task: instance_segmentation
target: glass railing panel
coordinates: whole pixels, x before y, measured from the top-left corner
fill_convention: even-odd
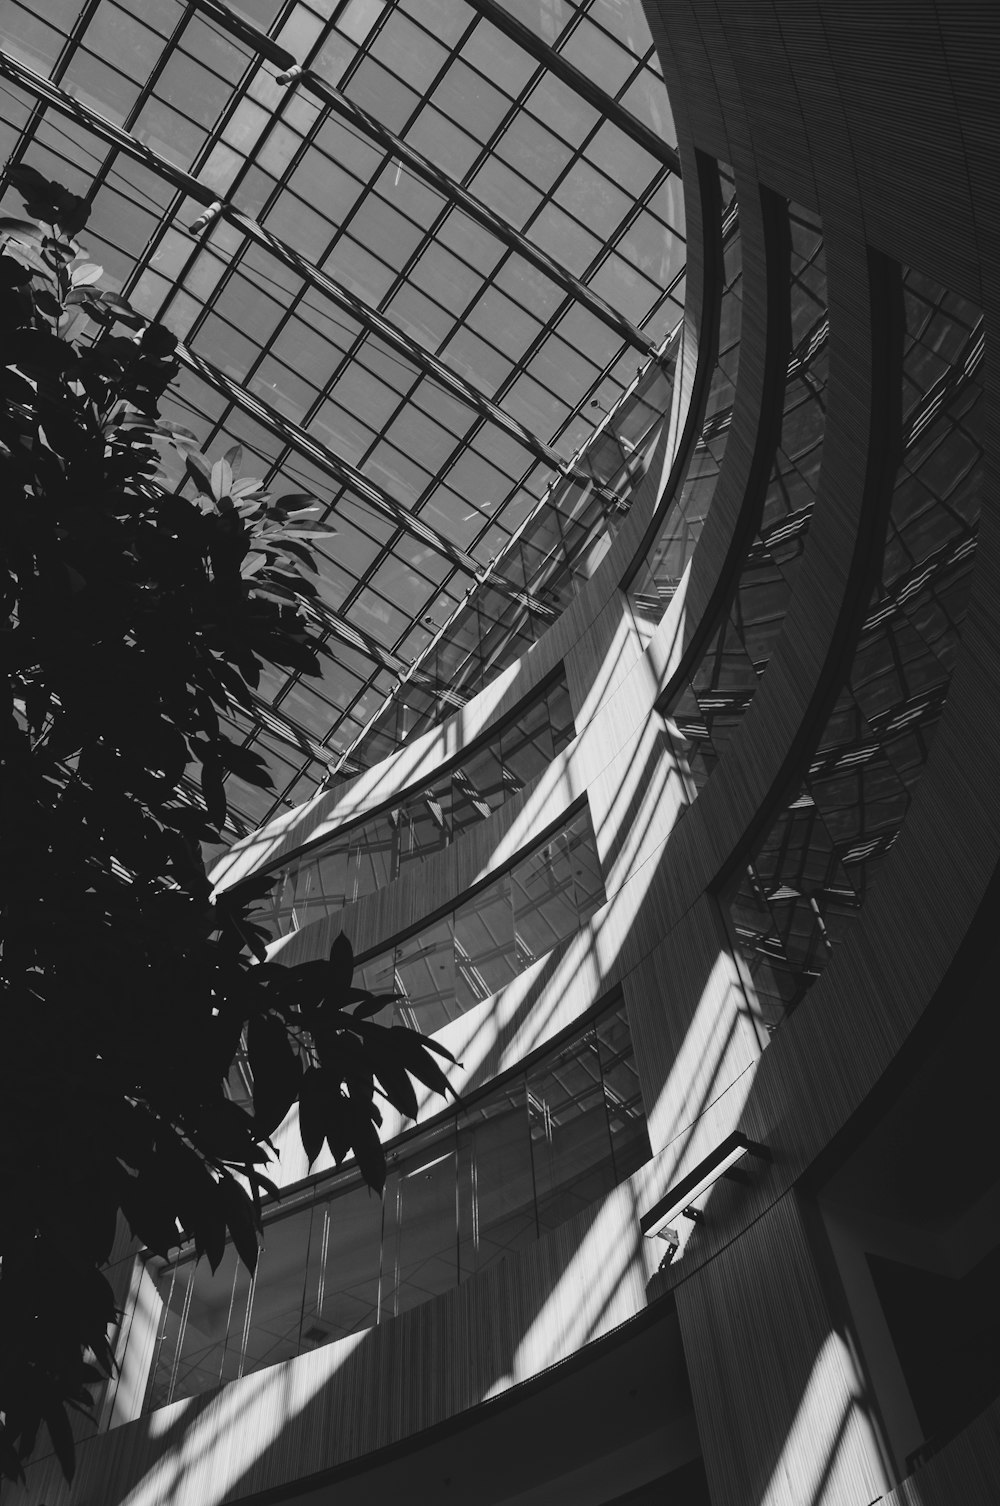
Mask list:
[[[400,992],[404,997],[392,1007],[396,1018],[410,1027],[428,1034],[486,999],[576,931],[606,902],[600,865],[588,811],[584,809],[573,816],[562,831],[556,832],[450,912],[357,964],[365,986],[375,992]]]
[[[649,1146],[638,1075],[632,1050],[631,1037],[623,1011],[606,1013],[598,1022],[595,1029],[611,1145],[615,1181],[619,1182],[630,1175],[649,1157]]]
[[[406,1023],[425,1034],[433,1033],[460,1013],[456,1005],[457,988],[455,930],[452,917],[448,916],[441,921],[424,929],[417,935],[399,943],[394,951],[394,987],[406,995]]]
[[[393,882],[405,869],[438,853],[469,828],[489,816],[545,769],[575,734],[566,678],[560,674],[485,742],[462,755],[460,764],[443,767],[422,787],[402,793],[396,805],[342,831],[280,869],[269,900],[256,917],[276,938],[337,912],[344,906]]]
[[[504,1091],[470,1107],[458,1117],[459,1276],[462,1281],[536,1242],[538,1235],[525,1083],[522,1076]]]
[[[378,1317],[380,1262],[383,1204],[365,1185],[356,1185],[337,1196],[324,1198],[313,1205],[304,1262],[300,1353],[374,1325]]]
[[[563,1051],[527,1075],[527,1099],[539,1226],[541,1233],[560,1225],[606,1194],[614,1184],[614,1169],[597,1040],[591,1037],[566,1047]]]
[[[550,765],[555,755],[553,730],[545,707],[539,705],[514,724],[502,731],[500,740],[504,782],[512,793],[526,786]]]
[[[456,991],[455,997],[459,1012],[463,1013],[506,985],[522,970],[515,947],[514,918],[511,896],[511,875],[502,875],[454,911],[454,932]]]
[[[895,477],[878,585],[873,592],[846,680],[818,741],[797,798],[778,814],[755,852],[731,902],[733,925],[767,1025],[773,1029],[806,993],[850,931],[899,834],[927,761],[948,693],[968,600],[982,491],[984,402],[980,371],[984,340],[975,308],[912,272],[903,279],[907,325],[903,364],[903,456]],[[952,365],[944,365],[941,351],[950,353]]]
[[[501,750],[487,745],[467,755],[462,764],[451,773],[452,788],[453,829],[456,835],[489,816],[502,805],[514,790],[505,780],[505,766]]]
[[[458,1214],[456,1193],[458,1165],[455,1121],[451,1121],[423,1144],[420,1150],[388,1175],[383,1203],[384,1215],[380,1317],[392,1318],[457,1285],[459,1272]]]
[[[373,1195],[352,1165],[308,1189],[286,1191],[286,1204],[265,1212],[263,1247],[252,1280],[229,1244],[216,1274],[187,1247],[170,1263],[152,1256],[146,1265],[156,1292],[151,1313],[132,1322],[130,1342],[147,1345],[149,1332],[139,1335],[144,1320],[156,1325],[145,1409],[216,1389],[222,1384],[392,1318],[511,1256],[598,1200],[651,1157],[626,1014],[620,1001],[535,1060],[388,1152],[384,1196]]]

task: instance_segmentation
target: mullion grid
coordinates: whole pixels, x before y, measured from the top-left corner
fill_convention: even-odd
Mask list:
[[[242,99],[246,97],[248,84],[257,71],[265,66],[262,62],[258,64],[249,51],[247,55],[247,68],[240,86],[232,95],[227,106],[221,113],[213,129],[208,130],[194,164],[196,171],[199,163],[207,160],[214,147],[222,137],[227,122],[232,116]],[[179,41],[184,28],[193,13],[189,12],[181,16],[181,26],[172,39],[168,39],[162,51],[156,68],[151,74],[129,114],[128,124],[132,124],[139,117],[146,101],[150,96],[166,62],[176,55],[176,45]],[[522,369],[542,345],[550,332],[563,317],[568,308],[572,307],[574,301],[567,297],[559,304],[546,325],[542,325],[535,341],[525,354],[520,364],[514,366],[505,384],[505,388],[513,384]],[[282,118],[286,95],[268,119],[255,146],[251,150],[240,171],[241,175],[246,173],[255,161],[262,143]],[[492,142],[486,145],[468,171],[467,178],[475,176],[482,164],[490,158],[492,145],[497,143],[518,111],[516,103],[507,114],[494,134]],[[311,133],[303,139],[296,158],[274,191],[274,196],[281,192],[284,186],[293,175],[294,166],[308,148],[320,124],[329,114],[324,111],[317,111]],[[375,574],[390,552],[403,535],[401,529],[388,540],[381,556],[377,556],[370,567],[366,577],[362,578],[354,589],[353,600]],[[535,214],[540,213],[546,203],[551,201],[552,195],[565,174],[581,159],[582,153],[600,126],[599,122],[571,156],[561,177],[553,184],[548,197],[538,207]],[[464,450],[467,441],[458,440],[444,468],[433,477],[427,489],[428,494],[444,476]],[[406,272],[410,270],[427,245],[432,244],[436,225],[419,245],[406,265],[400,272],[396,285],[401,285]],[[348,368],[351,356],[348,352],[343,361],[340,370],[334,373],[333,379],[316,399],[314,406],[318,408],[342,372]],[[161,226],[166,227],[184,201],[183,195],[178,192],[174,196],[171,206],[162,217]],[[300,290],[294,308],[288,310],[281,325],[272,334],[272,344],[305,295],[305,287]],[[535,86],[538,79],[544,75],[544,69],[534,69],[521,94],[525,97]],[[159,237],[163,234],[162,229],[154,234],[147,249],[145,264],[149,265],[155,255]],[[641,205],[635,204],[626,220],[620,226],[615,241],[626,231],[628,226],[641,210]],[[659,172],[647,187],[644,199],[653,193],[666,176],[664,172]],[[495,269],[493,280],[510,261],[513,253],[506,251]],[[168,298],[173,299],[184,285],[182,279],[178,279],[170,285]],[[491,518],[486,520],[486,526],[492,528],[506,505],[502,502]],[[202,322],[214,305],[215,299],[210,295],[198,320]],[[405,405],[405,397],[398,405],[383,428],[383,433]],[[442,223],[451,210],[451,206],[444,202],[436,224]],[[355,204],[352,214],[364,203],[374,184],[374,180],[367,191],[362,194]],[[224,270],[222,279],[215,291],[217,297],[229,280],[229,273]],[[457,56],[462,45],[474,27],[474,22],[460,40],[452,56]],[[254,367],[248,375],[247,380],[269,351],[269,347],[263,347]],[[189,260],[192,265],[199,253],[199,246],[193,242]],[[490,283],[484,282],[470,308],[474,307]],[[216,432],[231,417],[231,413],[224,412],[216,427]],[[471,439],[475,437],[484,426],[484,420],[476,421]],[[141,260],[136,262],[136,269],[132,281],[138,278],[143,264]],[[118,153],[113,151],[107,155],[106,164],[111,165]],[[382,27],[376,27],[369,37],[369,44],[378,34]],[[282,693],[288,692],[293,682],[291,678],[282,689]],[[445,588],[454,575],[453,571],[448,579],[440,583],[441,589]],[[367,50],[362,50],[355,61],[355,67],[361,58],[367,55]],[[356,346],[360,347],[365,337],[362,333],[357,337]],[[229,35],[221,32],[229,45],[235,45]],[[202,24],[208,24],[209,18],[203,15],[198,17]],[[383,301],[389,301],[395,289],[394,285]],[[508,290],[506,296],[513,297],[517,303],[516,294]],[[449,56],[442,71],[450,64],[452,60]],[[610,253],[610,245],[604,249],[604,256]],[[272,30],[280,26],[280,16]],[[380,442],[380,435],[371,447]],[[341,229],[347,228],[349,219]],[[169,108],[179,108],[172,103]],[[351,605],[348,599],[344,607]],[[297,782],[298,775],[290,784]],[[380,171],[384,173],[385,163]],[[441,344],[446,344],[450,336]],[[614,365],[613,360],[607,369]],[[517,172],[511,166],[510,171]],[[535,468],[529,467],[529,473]],[[278,801],[282,798],[279,792]],[[515,482],[515,490],[519,483]]]
[[[481,169],[494,155],[494,148],[502,139],[508,127],[518,116],[545,70],[536,68],[489,140],[467,170],[461,182],[468,188]],[[616,245],[646,201],[656,190],[668,175],[665,169],[657,173],[628,217],[620,226],[613,243],[608,243],[588,270],[586,276],[592,276]],[[603,122],[599,119],[580,146],[573,151],[571,158],[524,226],[519,228],[523,234],[549,202],[554,202],[554,194],[559,185],[576,164]],[[461,50],[474,29],[474,25],[469,27],[456,44],[451,55],[440,71],[432,87],[428,89],[426,98],[432,103],[435,88],[454,60],[459,58],[468,67],[475,67],[461,56]],[[506,390],[528,364],[535,351],[529,350],[521,358],[504,384],[494,395],[496,401],[500,401]],[[388,23],[392,12],[387,10],[369,34],[364,48],[369,49]],[[574,300],[568,296],[552,317],[549,322],[553,329],[568,308],[574,305]],[[408,269],[403,270],[382,301],[388,304],[402,285]],[[346,93],[352,72],[356,70],[362,58],[367,55],[367,51],[358,53],[341,86]],[[492,274],[494,284],[500,271],[515,252],[507,250]],[[457,321],[450,334],[439,342],[438,351],[443,350],[461,326],[461,321]],[[414,254],[411,263],[411,269],[427,247],[422,244]],[[426,245],[431,243],[439,226],[435,225],[430,230]],[[469,313],[490,283],[485,284],[470,306]],[[518,176],[517,169],[500,158],[506,168]],[[545,339],[546,333],[544,327],[539,336],[539,343]],[[407,130],[422,106],[421,104],[407,125]],[[350,222],[348,218],[342,228],[348,231]],[[362,200],[357,202],[352,213],[356,212]],[[412,24],[419,25],[415,18],[409,17]],[[387,63],[380,63],[389,71]],[[563,213],[572,213],[564,208]]]

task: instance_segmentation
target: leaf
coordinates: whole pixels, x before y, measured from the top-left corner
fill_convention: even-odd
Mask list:
[[[321,1069],[311,1066],[303,1075],[299,1096],[299,1126],[302,1143],[310,1170],[321,1150],[326,1133],[326,1101],[330,1095],[331,1087]],[[340,1086],[334,1085],[338,1093]]]
[[[326,1138],[336,1165],[340,1165],[348,1157],[351,1147],[351,1116],[348,1104],[338,1086],[329,1096],[326,1105]]]
[[[351,1142],[359,1167],[368,1185],[381,1194],[384,1188],[386,1172],[384,1151],[370,1117],[368,1106],[352,1098],[343,1101],[348,1105]]]
[[[39,289],[34,294],[35,306],[43,313],[52,318],[61,318],[63,314],[63,307],[58,298],[47,289]]]
[[[227,451],[223,458],[225,463],[230,467],[233,480],[238,476],[241,465],[243,452],[243,448],[241,444],[237,444]],[[229,491],[231,494],[233,490],[233,484],[231,480]]]
[[[104,272],[104,268],[97,264],[89,262],[83,262],[72,269],[70,276],[73,288],[89,286],[97,282]]]
[[[37,223],[33,221],[11,217],[0,217],[0,233],[11,235],[25,235],[34,241],[40,241],[42,233]]]
[[[147,1175],[141,1171],[134,1177],[123,1174],[119,1196],[120,1206],[132,1232],[143,1244],[164,1258],[179,1242],[176,1220],[164,1206],[156,1188],[151,1186]]]
[[[63,373],[77,363],[77,356],[71,345],[46,330],[29,328],[21,328],[10,332],[3,355],[5,364],[16,365],[27,373],[47,375]]]
[[[4,252],[0,252],[0,287],[11,288],[24,288],[31,280],[31,271],[20,261]]]
[[[224,824],[227,812],[227,802],[220,762],[214,752],[210,756],[206,755],[202,762],[201,786],[207,814],[213,824],[220,827]]]
[[[269,1159],[259,1144],[253,1120],[241,1107],[231,1100],[221,1098],[216,1102],[202,1107],[197,1117],[193,1138],[201,1151],[220,1160],[237,1164],[248,1164]]]
[[[315,513],[321,509],[313,494],[296,493],[284,495],[275,502],[273,510],[283,512],[287,516],[298,516]],[[311,504],[297,513],[289,513],[289,508],[300,503],[306,503]]]
[[[220,459],[211,467],[211,486],[212,494],[217,502],[221,501],[230,496],[233,482],[233,474],[232,469],[226,459]]]
[[[430,1089],[445,1096],[449,1093],[459,1102],[459,1097],[430,1053],[433,1051],[453,1062],[455,1058],[440,1043],[421,1036],[403,1026],[391,1026],[388,1033],[395,1043],[407,1071]]]
[[[44,1410],[44,1419],[53,1444],[53,1447],[66,1480],[72,1481],[75,1471],[75,1448],[73,1436],[68,1416],[62,1402],[57,1400],[49,1403]]]
[[[224,1174],[218,1184],[227,1222],[238,1254],[251,1274],[255,1272],[259,1254],[259,1245],[254,1206],[244,1189],[229,1174]]]
[[[199,452],[191,452],[186,457],[185,465],[186,473],[190,479],[194,481],[196,487],[201,494],[213,498],[212,479],[212,470]]]
[[[405,1116],[413,1119],[417,1118],[418,1108],[415,1091],[401,1060],[393,1058],[388,1042],[384,1042],[380,1050],[375,1071],[386,1097]]]
[[[329,956],[330,972],[330,987],[332,992],[342,994],[350,988],[354,970],[354,958],[353,949],[347,937],[342,931],[332,943]]]
[[[361,996],[353,1013],[353,1018],[361,1020],[368,1019],[381,1012],[394,1002],[405,997],[399,993],[375,994],[368,991],[352,990],[351,993],[359,993]],[[347,1003],[355,1002],[350,998]]]
[[[248,1028],[248,1058],[253,1077],[253,1098],[255,1123],[259,1134],[270,1135],[279,1127],[294,1102],[302,1081],[302,1065],[291,1044],[285,1025],[272,1015],[258,1015],[251,1018]]]

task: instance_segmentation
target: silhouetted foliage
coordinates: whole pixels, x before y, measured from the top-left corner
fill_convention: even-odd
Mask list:
[[[0,463],[5,511],[3,579],[7,701],[2,714],[4,860],[0,1040],[0,1171],[5,1210],[0,1225],[0,1469],[16,1477],[44,1422],[66,1475],[74,1466],[67,1407],[89,1408],[89,1386],[110,1373],[114,1299],[103,1272],[122,1216],[135,1236],[163,1256],[186,1235],[216,1268],[230,1236],[247,1266],[255,1266],[269,1137],[298,1098],[303,1143],[311,1164],[326,1140],[337,1164],[353,1156],[373,1189],[384,1184],[378,1095],[414,1114],[412,1076],[442,1094],[448,1086],[429,1041],[370,1019],[387,1000],[352,987],[353,952],[342,936],[327,960],[289,968],[269,963],[250,909],[269,881],[212,899],[200,843],[217,840],[226,814],[225,774],[269,786],[262,759],[227,736],[219,713],[249,706],[264,662],[317,674],[319,653],[309,625],[311,498],[269,498],[258,481],[241,477],[238,449],[209,466],[183,430],[158,418],[158,400],[178,369],[174,338],[107,291],[74,239],[86,223],[86,202],[23,166],[12,171],[31,218],[0,221],[0,329],[3,345]],[[253,1114],[227,1096],[225,1083],[242,1041],[254,1079]],[[180,447],[194,495],[172,493],[159,471],[161,444]]]

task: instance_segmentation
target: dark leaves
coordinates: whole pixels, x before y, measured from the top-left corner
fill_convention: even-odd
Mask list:
[[[333,1093],[339,1091],[339,1087],[321,1068],[309,1067],[303,1076],[299,1096],[299,1124],[302,1143],[310,1169],[320,1153],[326,1135],[327,1103]]]
[[[330,952],[330,989],[338,996],[350,988],[354,969],[354,954],[349,940],[342,931],[333,942]]]
[[[248,1055],[253,1078],[254,1115],[258,1133],[269,1137],[284,1119],[296,1098],[302,1078],[302,1065],[291,1044],[286,1026],[273,1015],[257,1015],[251,1019],[248,1028]]]
[[[57,336],[45,330],[23,327],[10,332],[5,343],[4,359],[7,364],[17,366],[22,372],[33,377],[47,377],[62,374],[76,365],[78,359],[75,351]]]
[[[219,1184],[221,1199],[229,1229],[239,1256],[251,1274],[255,1271],[259,1251],[258,1232],[254,1206],[247,1194],[231,1176],[223,1174]]]
[[[268,786],[267,764],[226,727],[253,714],[263,666],[319,673],[310,540],[326,530],[312,496],[271,497],[258,479],[242,475],[239,446],[210,461],[198,454],[193,433],[159,416],[158,400],[178,368],[175,338],[100,285],[100,272],[75,242],[89,206],[24,164],[10,170],[27,201],[27,218],[5,224],[11,239],[0,259],[0,401],[5,473],[5,651],[16,712],[3,732],[5,879],[0,971],[6,1001],[0,1052],[0,1144],[6,1201],[0,1236],[0,1470],[14,1474],[44,1425],[67,1475],[73,1466],[65,1406],[88,1407],[85,1347],[106,1369],[113,1301],[100,1271],[122,1217],[137,1240],[164,1257],[188,1239],[214,1269],[231,1241],[249,1269],[257,1263],[259,1200],[277,1195],[258,1168],[269,1159],[269,1138],[298,1098],[302,1139],[311,1165],[327,1143],[337,1165],[353,1157],[373,1188],[385,1184],[377,1093],[409,1115],[417,1108],[413,1078],[440,1090],[445,1080],[426,1042],[375,1026],[371,1018],[392,1001],[352,985],[354,957],[346,936],[337,939],[327,960],[292,968],[269,963],[252,907],[274,884],[264,875],[212,902],[199,844],[218,841],[227,813],[227,780]],[[253,1077],[253,1117],[226,1095],[242,1040]],[[164,445],[180,455],[188,485],[174,495],[157,475]],[[40,1368],[52,1379],[46,1390],[31,1385]]]
[[[67,1481],[72,1481],[75,1471],[74,1439],[65,1407],[59,1400],[52,1400],[44,1411],[44,1419],[60,1466]]]

